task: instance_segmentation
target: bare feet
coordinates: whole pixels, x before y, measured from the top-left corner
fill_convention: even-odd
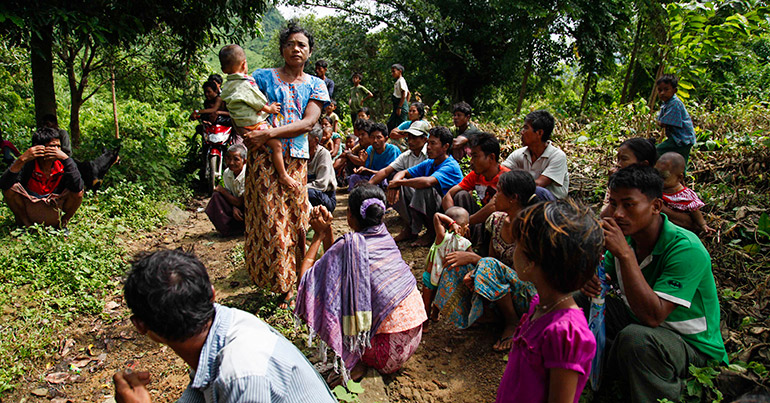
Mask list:
[[[506,326],[499,340],[492,347],[494,351],[501,352],[508,352],[511,348],[513,335],[515,331],[516,325],[512,326],[508,325],[510,326]]]
[[[361,380],[366,374],[368,367],[359,361],[353,368],[350,372],[350,379],[356,382],[360,382]],[[342,384],[343,380],[341,374],[338,374],[332,371],[332,372],[326,379],[327,383],[331,389],[335,388],[337,386]]]
[[[410,229],[406,228],[396,236],[394,237],[394,241],[397,242],[412,240],[416,238],[417,236],[413,234],[412,233]]]
[[[435,234],[432,234],[427,232],[422,236],[420,237],[411,244],[411,246],[416,247],[425,247],[429,246],[433,244],[435,240]]]
[[[301,189],[301,187],[300,183],[289,176],[287,175],[279,175],[278,179],[279,183],[289,187],[292,190],[298,193]]]

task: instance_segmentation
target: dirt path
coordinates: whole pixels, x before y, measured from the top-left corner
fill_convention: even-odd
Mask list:
[[[153,342],[135,331],[128,318],[129,314],[123,303],[121,289],[116,289],[101,316],[80,318],[62,335],[59,351],[37,370],[31,372],[18,388],[4,400],[10,402],[40,402],[51,401],[57,403],[88,401],[112,402],[112,374],[127,367],[152,371],[151,393],[156,402],[175,401],[189,382],[186,364],[169,349]],[[363,402],[492,402],[505,365],[503,354],[493,352],[491,348],[500,329],[485,324],[461,332],[446,323],[437,323],[424,337],[419,349],[401,370],[389,377],[370,376],[362,383],[367,392],[361,396]],[[202,209],[207,200],[195,199],[174,225],[170,225],[151,233],[140,235],[129,243],[131,253],[160,248],[191,247],[209,269],[216,291],[218,302],[253,312],[260,316],[271,316],[271,325],[293,330],[289,313],[276,313],[274,301],[254,286],[242,265],[242,237],[224,238],[217,235]],[[427,248],[414,248],[400,244],[404,260],[411,266],[416,277],[420,279]],[[346,222],[347,195],[339,195],[333,227],[337,236],[348,230]],[[400,230],[397,216],[391,210],[384,220],[393,234]],[[296,343],[304,349],[304,338],[295,332]]]

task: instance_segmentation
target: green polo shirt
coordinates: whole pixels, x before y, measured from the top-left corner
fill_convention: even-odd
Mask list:
[[[677,305],[661,325],[678,333],[688,343],[705,354],[719,361],[729,363],[720,331],[720,307],[713,275],[710,256],[698,237],[693,233],[670,222],[665,214],[661,214],[663,221],[662,230],[651,254],[641,262],[640,267],[646,281],[660,298]],[[617,279],[621,289],[625,295],[622,276],[616,269],[620,262],[608,251],[605,256],[605,269],[610,276]],[[626,241],[635,249],[635,245],[631,238],[627,236]],[[628,302],[624,294],[623,299],[628,308]]]

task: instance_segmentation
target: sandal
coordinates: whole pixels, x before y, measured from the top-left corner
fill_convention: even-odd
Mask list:
[[[289,310],[293,311],[295,309],[296,305],[295,303],[296,299],[296,295],[293,295],[287,299],[285,299],[279,304],[278,308],[281,309]]]

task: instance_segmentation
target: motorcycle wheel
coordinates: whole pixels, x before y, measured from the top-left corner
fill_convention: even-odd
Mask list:
[[[219,175],[220,156],[216,155],[211,155],[209,159],[208,168],[208,184],[207,182],[209,193],[213,193],[213,191],[217,185],[217,179]]]

